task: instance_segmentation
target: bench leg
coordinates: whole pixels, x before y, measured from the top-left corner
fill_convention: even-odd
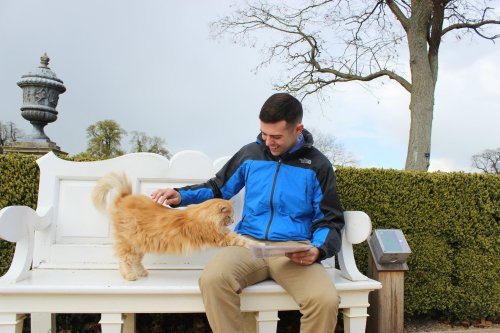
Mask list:
[[[24,314],[7,313],[4,313],[0,314],[0,332],[3,333],[22,333],[23,327],[23,323],[25,316]]]
[[[365,333],[366,329],[366,323],[368,315],[367,312],[367,308],[347,308],[343,310],[344,328],[344,333]]]
[[[119,313],[111,313],[113,314],[106,313],[102,313],[101,315],[101,319],[99,323],[101,324],[101,332],[104,333],[122,333],[122,327],[124,322],[124,318],[123,314]]]
[[[276,333],[277,329],[277,324],[279,320],[278,313],[277,311],[260,311],[255,314],[256,326],[256,333]]]
[[[134,313],[127,313],[129,314],[125,314],[124,324],[123,329],[123,333],[135,333],[135,328],[136,318]]]
[[[56,325],[56,321],[55,314],[47,313],[31,313],[30,319],[31,323],[31,333],[40,333],[55,332]]]

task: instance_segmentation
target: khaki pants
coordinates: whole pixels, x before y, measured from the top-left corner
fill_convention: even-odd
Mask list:
[[[233,246],[224,248],[207,264],[200,278],[199,283],[208,320],[214,333],[238,333],[243,332],[243,316],[240,310],[240,293],[245,287],[270,278],[274,280],[279,284],[292,296],[299,306],[301,314],[301,333],[333,333],[336,327],[339,300],[336,289],[323,266],[317,263],[307,266],[298,265],[284,256],[261,259],[255,259],[247,248]],[[287,244],[298,244],[293,242],[287,242]]]

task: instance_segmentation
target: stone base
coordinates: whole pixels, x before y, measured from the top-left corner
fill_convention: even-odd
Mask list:
[[[59,146],[58,146],[53,142],[16,142],[16,145],[0,147],[3,154],[12,153],[32,154],[37,155],[44,155],[49,152],[53,152],[57,155],[67,155],[69,154],[61,150]]]

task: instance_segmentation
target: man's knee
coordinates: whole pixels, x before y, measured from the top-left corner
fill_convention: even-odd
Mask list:
[[[234,278],[226,273],[222,272],[218,270],[209,270],[205,269],[202,273],[199,279],[199,285],[202,292],[206,290],[216,290],[220,291],[225,290],[230,290],[237,293],[241,292],[241,287]]]
[[[219,285],[220,279],[220,272],[216,272],[208,271],[205,269],[202,273],[198,281],[201,289],[202,290],[206,289],[206,287],[212,287],[216,285]]]

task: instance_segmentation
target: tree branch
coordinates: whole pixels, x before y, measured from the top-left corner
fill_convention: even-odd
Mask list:
[[[407,17],[404,14],[396,3],[392,0],[386,0],[387,5],[391,11],[396,17],[405,31],[406,32],[408,32],[409,26],[409,21]]]
[[[500,25],[500,21],[498,20],[486,20],[484,21],[479,22],[471,23],[473,22],[468,22],[453,24],[447,27],[442,30],[441,36],[443,36],[447,33],[453,30],[464,29],[473,29],[477,34],[483,38],[492,40],[496,39],[500,37],[500,33],[493,36],[487,37],[489,36],[485,36],[478,31],[478,28],[483,27],[483,26],[492,24],[496,25]]]

